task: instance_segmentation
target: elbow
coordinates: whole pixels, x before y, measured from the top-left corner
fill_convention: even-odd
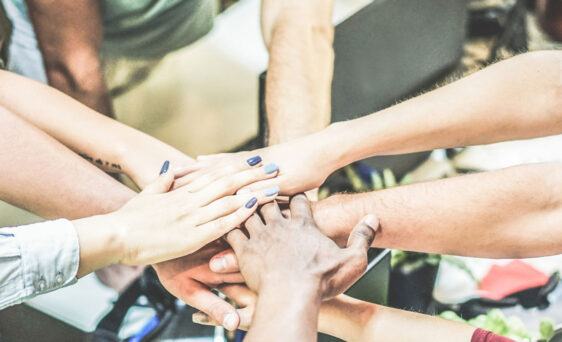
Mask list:
[[[100,87],[104,87],[101,64],[97,51],[73,51],[62,56],[46,57],[45,62],[46,72],[49,84],[62,91],[76,98],[80,98],[84,96],[99,91]]]
[[[304,1],[296,0],[280,2],[273,2],[264,0],[262,11],[262,29],[264,34],[264,38],[268,47],[272,36],[275,34],[285,34],[291,32],[299,37],[311,37],[314,41],[326,43],[332,45],[334,37],[334,26],[332,23],[332,15],[333,1],[324,0],[320,1]]]

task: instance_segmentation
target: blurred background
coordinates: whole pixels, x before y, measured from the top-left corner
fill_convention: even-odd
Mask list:
[[[336,0],[333,21],[336,26],[334,47],[336,56],[332,97],[332,120],[338,121],[374,112],[399,101],[475,72],[489,64],[525,51],[562,48],[538,16],[535,2],[519,0]],[[267,54],[261,38],[259,23],[259,0],[221,0],[216,2],[217,17],[212,32],[194,44],[171,54],[142,72],[128,61],[112,61],[105,72],[120,86],[112,89],[114,107],[118,119],[163,141],[192,156],[261,146],[267,127],[263,111],[263,75],[267,67]],[[520,340],[540,338],[540,324],[553,329],[562,323],[562,293],[557,272],[562,268],[562,256],[524,260],[523,270],[545,279],[544,285],[501,302],[474,302],[477,289],[490,277],[503,278],[502,267],[515,267],[510,260],[489,260],[377,250],[372,253],[369,271],[351,291],[357,297],[412,310],[443,315],[451,319],[474,318],[473,324],[488,324],[485,328],[512,333]],[[340,191],[362,191],[457,175],[462,173],[496,169],[527,162],[562,161],[562,136],[473,147],[464,149],[429,151],[413,155],[373,158],[356,163],[333,175],[320,190],[321,198]],[[98,283],[94,276],[88,276],[76,286],[32,300],[29,305],[37,314],[26,311],[24,315],[36,315],[40,329],[69,330],[65,338],[79,338],[80,332],[92,330],[117,297],[116,293]],[[223,335],[223,330],[191,326],[189,307],[180,306],[178,315],[156,340],[219,340],[236,337]],[[0,207],[0,225],[6,226],[39,220],[35,216],[3,203]],[[11,311],[11,321],[0,317],[0,340],[9,334],[9,329],[24,313]],[[152,314],[140,305],[132,324],[140,324]],[[86,299],[82,294],[84,290],[91,294]]]

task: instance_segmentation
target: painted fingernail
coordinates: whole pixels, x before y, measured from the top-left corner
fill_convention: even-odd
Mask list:
[[[245,205],[245,207],[249,209],[253,207],[257,202],[257,198],[255,197],[251,198]]]
[[[169,167],[170,162],[168,161],[170,160],[166,160],[163,165],[161,169],[159,174],[161,175],[167,172]]]
[[[364,219],[364,223],[376,232],[379,226],[379,223],[377,218],[372,214],[368,214]]]
[[[266,174],[270,174],[275,172],[279,170],[279,169],[278,165],[274,163],[271,163],[263,167],[264,171]]]
[[[232,313],[230,313],[226,315],[223,321],[223,327],[231,331],[234,331],[237,327],[238,320],[236,315]]]
[[[221,257],[219,258],[213,259],[210,263],[210,269],[214,272],[219,272],[225,270],[227,265],[225,258]]]
[[[275,186],[268,188],[264,190],[263,191],[264,195],[268,197],[271,196],[275,195],[275,194],[279,193],[280,189],[279,186]]]
[[[255,156],[253,157],[248,159],[247,162],[250,166],[253,166],[261,162],[262,160],[263,159],[259,156]]]

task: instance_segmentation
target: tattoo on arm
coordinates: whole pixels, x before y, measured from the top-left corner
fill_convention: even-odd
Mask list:
[[[99,167],[103,167],[111,169],[120,170],[122,169],[120,165],[121,164],[114,163],[108,162],[110,161],[105,161],[99,158],[95,159],[92,157],[84,153],[79,153],[79,155],[90,162],[95,164],[99,166]]]

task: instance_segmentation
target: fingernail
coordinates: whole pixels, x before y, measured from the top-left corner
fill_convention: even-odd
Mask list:
[[[263,191],[264,195],[268,197],[271,196],[275,195],[275,194],[279,193],[280,189],[279,186],[275,186],[268,188],[264,190]]]
[[[262,160],[263,159],[259,156],[255,156],[253,157],[248,159],[247,162],[250,166],[253,166],[261,162]]]
[[[169,162],[170,164],[169,160],[166,160],[163,165],[161,169],[159,174],[161,175],[167,172],[169,167]]]
[[[225,258],[221,257],[220,257],[212,260],[210,264],[210,269],[214,272],[219,272],[225,270],[227,265]]]
[[[271,163],[263,167],[265,173],[268,174],[274,173],[275,172],[279,170],[279,169],[278,165],[274,163]]]
[[[237,327],[238,320],[236,315],[232,313],[230,313],[226,315],[223,321],[223,327],[231,331],[234,331]]]
[[[257,202],[257,198],[255,197],[251,198],[245,205],[245,207],[249,209],[253,207]]]
[[[377,219],[374,215],[370,214],[364,218],[364,223],[376,232],[379,226],[378,220]]]
[[[192,320],[194,323],[205,324],[210,322],[209,316],[202,312],[197,312],[192,315]]]

